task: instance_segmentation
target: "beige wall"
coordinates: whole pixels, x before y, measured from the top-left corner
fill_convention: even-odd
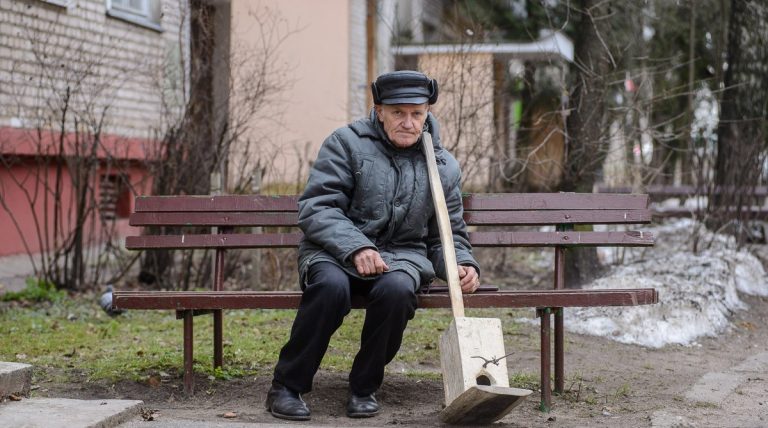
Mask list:
[[[443,145],[448,148],[461,164],[465,189],[479,191],[483,191],[489,182],[493,153],[494,120],[493,107],[494,96],[493,59],[491,54],[469,54],[460,52],[445,54],[426,54],[419,57],[418,63],[419,69],[438,81],[439,87],[438,101],[432,108],[442,127],[440,132]]]
[[[304,183],[309,162],[314,159],[322,142],[333,130],[346,124],[348,119],[350,69],[349,64],[350,0],[262,0],[258,1],[232,0],[232,51],[249,46],[260,49],[266,29],[284,36],[271,62],[276,68],[270,77],[272,84],[282,87],[278,94],[272,94],[268,108],[251,121],[246,136],[232,152],[230,159],[230,186],[243,178],[236,175],[252,173],[252,167],[258,163],[265,168],[264,182],[279,183]],[[276,18],[282,23],[276,27],[270,27],[264,23]],[[234,89],[238,89],[238,78],[234,72]],[[249,149],[244,146],[248,141],[253,145]]]

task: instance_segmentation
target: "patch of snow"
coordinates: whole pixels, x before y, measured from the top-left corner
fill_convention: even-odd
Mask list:
[[[655,204],[655,209],[662,211],[666,209],[672,209],[687,208],[692,211],[696,211],[706,209],[708,205],[708,198],[705,196],[693,196],[684,199],[684,200],[681,206],[681,198],[669,198]]]
[[[761,262],[746,249],[737,249],[733,237],[713,233],[691,219],[679,219],[648,229],[656,238],[656,247],[649,249],[634,248],[623,252],[601,252],[601,259],[623,263],[612,268],[609,274],[593,282],[584,288],[655,288],[659,294],[659,304],[646,306],[597,308],[574,308],[565,311],[567,329],[572,332],[609,337],[620,342],[656,348],[670,344],[693,345],[698,337],[716,335],[728,330],[733,312],[746,309],[747,305],[739,298],[739,292],[752,295],[768,296],[768,282]]]

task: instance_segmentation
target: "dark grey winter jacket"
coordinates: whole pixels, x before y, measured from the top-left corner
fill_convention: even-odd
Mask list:
[[[360,277],[353,264],[352,255],[363,248],[377,249],[390,271],[403,271],[411,275],[419,286],[431,282],[435,276],[445,279],[446,275],[438,229],[429,187],[426,162],[421,141],[406,149],[398,149],[390,143],[373,110],[369,118],[357,121],[337,130],[325,140],[311,170],[307,186],[299,201],[299,225],[304,233],[299,252],[299,268],[302,289],[306,284],[306,274],[310,265],[321,261],[334,262],[351,275]],[[457,160],[441,146],[437,120],[429,113],[425,126],[431,132],[440,175],[451,220],[458,264],[474,266],[479,273],[479,266],[472,256],[464,219],[460,187],[460,170]]]

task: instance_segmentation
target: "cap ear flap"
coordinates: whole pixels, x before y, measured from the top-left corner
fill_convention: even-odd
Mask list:
[[[375,105],[380,105],[381,103],[381,98],[377,87],[375,82],[371,82],[371,90],[373,101]]]
[[[431,104],[437,103],[436,102],[438,98],[438,84],[436,80],[434,79],[430,79],[428,86],[430,89],[431,93],[428,99],[428,104],[433,105]]]

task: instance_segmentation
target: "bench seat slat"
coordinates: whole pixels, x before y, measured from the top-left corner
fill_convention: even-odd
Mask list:
[[[178,292],[170,291],[114,291],[113,296],[113,307],[120,309],[158,309],[181,310],[248,309],[256,308],[271,309],[289,309],[298,307],[302,292],[216,291]],[[502,291],[486,292],[464,295],[464,306],[471,308],[542,307],[632,306],[658,303],[658,296],[654,288],[639,289],[569,290]],[[448,293],[418,294],[418,307],[423,308],[451,308],[450,299]],[[355,305],[356,309],[363,307],[362,301],[357,300]]]
[[[631,210],[596,210],[556,210],[538,211],[534,210],[502,211],[465,211],[464,218],[468,225],[501,226],[512,224],[519,225],[583,224],[639,224],[651,222],[652,218],[651,211],[647,209]]]

